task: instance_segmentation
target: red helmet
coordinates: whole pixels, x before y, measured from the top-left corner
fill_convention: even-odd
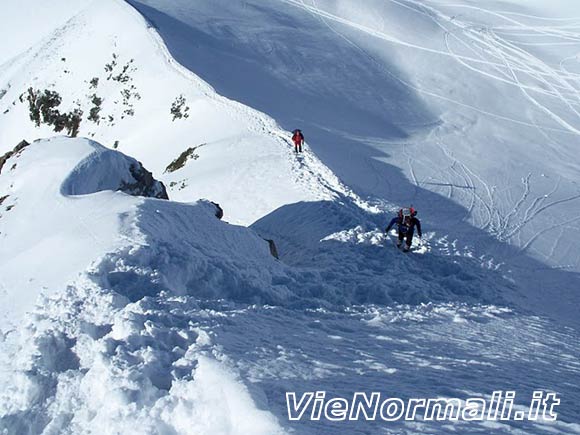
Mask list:
[[[408,207],[410,208],[404,208],[406,209],[401,208],[398,213],[398,216],[401,218],[405,215],[413,217],[417,214],[417,210],[414,209],[413,206]]]

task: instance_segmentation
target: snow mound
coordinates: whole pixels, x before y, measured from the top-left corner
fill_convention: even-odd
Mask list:
[[[216,207],[208,201],[186,204],[124,195],[137,193],[157,197],[164,193],[162,184],[154,180],[138,162],[118,152],[109,150],[87,139],[56,138],[37,142],[7,160],[6,168],[0,179],[4,210],[0,223],[3,249],[0,253],[0,274],[2,278],[3,316],[14,319],[31,308],[40,293],[49,294],[70,284],[78,274],[88,270],[92,278],[102,288],[112,289],[132,301],[166,290],[178,295],[192,294],[202,298],[229,298],[251,302],[263,301],[280,303],[292,293],[286,286],[276,284],[277,276],[285,277],[285,268],[270,255],[268,243],[251,230],[224,223],[215,218]]]
[[[92,142],[91,145],[95,148],[94,152],[77,166],[62,184],[61,191],[64,195],[80,195],[93,193],[105,190],[118,190],[132,195],[168,199],[167,193],[164,184],[154,179],[152,174],[143,167],[141,163],[119,152],[111,150]]]

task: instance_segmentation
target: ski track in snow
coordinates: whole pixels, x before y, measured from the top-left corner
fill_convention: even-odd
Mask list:
[[[580,74],[559,74],[559,70],[554,70],[534,56],[527,52],[519,51],[526,62],[521,63],[515,55],[510,56],[510,60],[517,66],[505,65],[505,58],[492,55],[497,61],[491,61],[484,58],[465,42],[458,38],[456,34],[441,24],[440,21],[444,21],[455,26],[463,35],[487,48],[492,48],[496,50],[508,43],[495,35],[491,40],[486,40],[485,30],[490,31],[490,29],[473,28],[476,24],[460,22],[457,17],[449,17],[433,7],[424,5],[425,3],[408,0],[401,2],[394,0],[389,1],[430,17],[434,23],[443,28],[448,36],[452,36],[475,53],[478,57],[471,57],[454,53],[448,46],[448,51],[433,50],[427,47],[411,44],[374,29],[369,28],[319,9],[314,1],[309,5],[303,1],[289,0],[279,0],[285,3],[300,7],[313,14],[332,21],[349,26],[392,43],[451,57],[466,66],[478,72],[494,79],[504,81],[523,89],[527,88],[542,93],[546,92],[543,88],[523,86],[516,80],[509,80],[495,76],[491,76],[482,69],[471,66],[469,62],[478,65],[491,66],[500,70],[508,70],[503,73],[507,75],[512,70],[525,73],[531,76],[535,74],[555,79],[560,85],[574,93],[578,94],[578,87],[571,84],[566,79],[576,82],[580,81]],[[479,11],[495,15],[505,20],[514,21],[500,14],[481,8],[475,8]],[[564,122],[564,128],[570,129],[572,133],[578,134],[578,130]],[[559,91],[547,95],[562,97]],[[521,25],[523,27],[534,31],[533,27]],[[455,7],[469,7],[464,5],[455,5]],[[568,100],[562,99],[566,104],[570,104]],[[575,35],[580,39],[580,32]],[[430,16],[426,11],[431,13],[435,16]],[[517,50],[512,45],[511,50]],[[501,56],[507,56],[504,51]],[[534,71],[533,66],[539,67]],[[348,40],[345,36],[340,36]],[[580,101],[575,101],[577,105]],[[551,114],[557,118],[556,114]],[[331,30],[338,33],[335,29]],[[445,5],[451,7],[454,5]]]
[[[495,25],[491,27],[463,21],[457,16],[452,17],[437,9],[437,2],[427,2],[388,0],[390,2],[426,16],[444,31],[447,51],[438,53],[451,56],[459,63],[469,69],[484,76],[519,88],[526,99],[549,116],[562,128],[556,131],[577,135],[580,131],[573,125],[580,123],[580,75],[562,71],[562,66],[552,67],[519,46],[518,41],[513,41],[500,37],[496,29],[506,32],[515,32],[524,29],[531,35],[549,36],[568,39],[580,40],[580,32],[562,32],[552,27],[526,25],[510,17],[506,14],[468,5],[444,5],[449,8],[465,8],[498,18],[509,23],[510,27]],[[462,172],[470,172],[480,186],[475,185],[460,175],[467,183],[472,194],[468,204],[468,216],[479,216],[480,225],[503,242],[515,242],[525,249],[547,231],[541,230],[527,236],[527,243],[521,243],[521,230],[540,215],[556,205],[580,199],[580,194],[555,201],[544,207],[537,207],[538,203],[542,203],[557,193],[557,189],[544,195],[535,198],[522,216],[522,207],[528,200],[531,174],[523,185],[522,196],[512,210],[501,211],[496,205],[495,192],[483,179],[453,157],[453,166],[459,163]],[[280,0],[303,9],[320,19],[325,25],[351,45],[368,56],[376,65],[380,64],[362,48],[331,25],[328,21],[348,26],[396,44],[400,44],[421,50],[431,50],[425,47],[419,47],[406,43],[377,30],[366,27],[320,9],[314,0],[308,4],[304,1]],[[539,101],[532,93],[554,98],[569,109],[570,122]],[[413,159],[405,148],[411,181],[418,187],[419,183],[413,167]],[[450,40],[456,41],[474,57],[459,54],[452,49]],[[437,95],[423,88],[404,83],[417,91],[433,96]],[[554,128],[533,124],[544,135]],[[448,198],[452,197],[455,182],[452,178],[446,181],[450,187]],[[576,215],[555,227],[568,225],[577,221]],[[501,76],[491,74],[483,67],[490,67]],[[479,193],[479,187],[484,188],[485,197]],[[571,28],[580,28],[580,24],[574,23]],[[524,82],[539,83],[534,87]],[[476,203],[478,210],[473,214]],[[442,139],[437,139],[440,147]],[[482,219],[482,213],[488,216]],[[551,258],[550,253],[544,258]]]

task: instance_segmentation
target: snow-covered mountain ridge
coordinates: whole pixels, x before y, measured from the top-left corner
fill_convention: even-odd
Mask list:
[[[300,170],[298,163],[288,153],[289,145],[284,138],[286,134],[267,116],[216,94],[209,85],[175,62],[167,52],[157,33],[148,28],[143,18],[124,1],[108,0],[104,2],[88,2],[79,13],[75,7],[69,12],[66,2],[55,3],[54,8],[62,8],[62,16],[71,15],[65,24],[55,29],[23,53],[0,66],[0,88],[3,92],[0,101],[0,152],[7,152],[24,137],[29,141],[53,135],[53,126],[42,116],[38,128],[29,118],[29,88],[41,99],[45,90],[56,92],[62,102],[54,108],[65,114],[78,110],[82,112],[79,135],[89,137],[136,157],[165,183],[172,199],[185,200],[210,196],[225,207],[226,218],[231,222],[249,224],[282,205],[303,200],[331,199],[334,193],[318,179],[319,175]],[[171,172],[171,166],[181,154],[190,149],[191,153],[183,166]],[[340,190],[339,181],[327,170],[325,184]]]
[[[129,375],[114,374],[111,358],[121,358],[119,344],[140,347],[139,331],[134,329],[134,302],[166,291],[175,304],[181,305],[180,298],[193,291],[200,297],[212,297],[219,288],[245,294],[239,297],[252,299],[249,292],[266,272],[258,270],[270,263],[269,271],[279,267],[270,255],[266,242],[249,230],[219,222],[215,207],[209,201],[186,205],[159,199],[136,197],[111,190],[132,184],[134,160],[85,139],[56,138],[31,144],[8,159],[0,177],[0,190],[7,193],[0,220],[2,247],[0,259],[2,281],[0,335],[3,349],[2,372],[1,428],[9,433],[39,433],[44,430],[78,433],[104,427],[112,431],[111,420],[123,413],[120,406],[137,384],[143,401],[152,404],[161,397],[155,390],[163,385],[150,386],[150,381],[166,383],[172,376],[157,366],[157,356],[171,357],[183,375],[197,366],[196,389],[174,384],[174,399],[166,395],[164,401],[177,401],[172,405],[158,403],[158,424],[176,427],[188,423],[179,417],[179,409],[170,410],[188,396],[206,413],[200,399],[233,401],[231,410],[239,408],[240,415],[216,416],[224,427],[235,426],[238,433],[247,433],[240,416],[252,415],[264,424],[263,433],[272,433],[276,426],[275,420],[255,409],[246,391],[224,367],[197,354],[196,348],[210,345],[211,339],[187,323],[166,330],[181,351],[170,352],[168,337],[158,337],[159,354],[150,358],[143,354],[143,366],[131,369],[145,377],[141,381],[133,379],[134,386],[120,387],[115,380]],[[216,381],[235,396],[229,398],[212,392]],[[102,347],[107,339],[117,349],[112,357]],[[160,185],[155,181],[150,197],[159,194]],[[51,409],[55,403],[71,408],[67,411]],[[125,430],[118,422],[114,430],[129,431],[131,424],[127,421]],[[195,431],[213,423],[201,421]],[[56,388],[54,395],[44,396],[51,388]],[[202,372],[208,373],[206,381],[201,380]],[[65,426],[59,420],[64,417],[68,421]],[[103,408],[101,400],[111,405]]]
[[[15,325],[26,312],[32,310],[41,294],[46,296],[66,288],[78,274],[90,269],[90,274],[105,288],[111,289],[131,300],[163,290],[178,295],[187,294],[203,298],[227,298],[235,301],[277,304],[338,305],[365,302],[385,302],[416,303],[436,300],[495,301],[511,285],[497,273],[481,269],[479,261],[464,257],[451,266],[445,258],[425,258],[402,292],[398,277],[389,270],[380,271],[384,260],[376,254],[393,258],[392,267],[403,272],[409,267],[407,260],[398,258],[396,252],[384,251],[385,239],[379,230],[366,231],[359,224],[350,237],[344,238],[345,231],[327,235],[329,231],[362,222],[367,227],[373,227],[372,214],[368,215],[351,199],[344,196],[341,203],[325,202],[303,203],[301,216],[308,219],[309,230],[297,230],[305,240],[295,239],[294,243],[309,243],[300,249],[306,259],[309,251],[318,252],[318,270],[328,267],[335,276],[311,268],[295,269],[273,259],[265,241],[251,230],[217,221],[215,205],[205,202],[196,205],[155,199],[165,194],[162,184],[154,180],[143,186],[135,178],[135,166],[146,172],[134,159],[86,139],[53,138],[34,142],[9,157],[0,173],[0,188],[3,211],[0,224],[3,249],[0,256],[5,301],[2,305],[3,317],[9,320],[6,330]],[[360,271],[369,268],[368,281],[349,270],[338,272],[337,264],[353,262]],[[455,285],[448,281],[449,267],[462,271]],[[293,250],[283,242],[284,255],[292,265]],[[269,234],[273,229],[264,221],[254,227]],[[285,224],[292,229],[295,213],[279,211],[291,219]],[[216,241],[215,234],[225,238],[223,242]],[[128,276],[121,280],[121,270],[125,270]],[[18,288],[18,299],[10,289]],[[238,234],[248,234],[246,241]],[[145,194],[153,199],[140,198]]]
[[[474,227],[551,266],[577,272],[579,254],[573,241],[578,235],[578,124],[579,67],[576,47],[580,33],[574,1],[541,2],[495,1],[480,5],[457,1],[370,0],[360,4],[345,0],[231,2],[227,1],[146,0],[130,2],[154,24],[176,60],[210,82],[220,93],[270,114],[286,129],[302,126],[313,148],[325,164],[359,195],[381,198],[404,204],[411,202],[427,212],[432,224],[451,220],[457,239],[472,240]],[[483,245],[479,249],[501,255],[497,246]]]
[[[0,29],[0,40],[21,34],[16,44],[0,46],[0,155],[21,141],[78,131],[78,139],[57,137],[36,141],[9,156],[0,172],[0,434],[77,433],[195,434],[352,433],[579,433],[575,379],[579,375],[578,322],[578,192],[577,121],[579,20],[559,14],[561,4],[509,1],[477,5],[461,1],[369,0],[360,5],[344,0],[218,0],[68,1],[29,0],[0,6],[9,23]],[[535,388],[559,393],[563,399],[559,422],[459,422],[452,426],[426,421],[402,422],[386,428],[377,423],[288,422],[283,392],[320,389],[339,395],[382,389],[410,397],[490,395],[494,389],[513,389],[525,396]],[[418,208],[425,236],[412,255],[404,256],[382,230],[398,207],[412,203]],[[301,126],[307,138],[306,154],[294,156],[287,131]],[[225,209],[224,223],[215,217],[215,206],[201,197],[217,202]],[[264,239],[274,239],[281,256],[274,259]]]
[[[2,319],[0,329],[0,428],[9,433],[103,433],[144,434],[175,433],[272,434],[285,432],[283,395],[276,393],[281,388],[301,389],[304,382],[338,392],[333,385],[348,372],[350,381],[370,388],[392,376],[393,388],[412,388],[396,376],[415,366],[427,392],[431,387],[428,379],[443,370],[470,373],[477,362],[483,382],[490,375],[515,382],[534,365],[550,364],[551,376],[537,374],[533,381],[573,398],[573,393],[559,381],[577,373],[574,330],[551,331],[554,323],[492,305],[512,290],[500,273],[482,269],[477,259],[421,256],[407,258],[390,247],[378,231],[338,231],[316,245],[301,249],[303,256],[316,255],[317,267],[289,260],[290,266],[273,259],[264,240],[250,229],[220,222],[214,205],[206,201],[189,204],[129,195],[112,189],[130,184],[135,160],[86,139],[56,138],[35,142],[9,157],[0,175],[0,192],[8,192],[0,220],[2,243],[0,262]],[[326,220],[314,222],[313,234],[360,220],[365,215],[353,201],[313,203],[305,209],[320,220],[319,208],[326,210]],[[521,363],[526,370],[511,366],[510,359],[526,355],[526,345],[517,346],[503,357],[515,329],[526,341],[534,336],[546,350]],[[562,422],[551,428],[558,433],[576,432],[570,409],[565,405]],[[482,362],[471,342],[478,336],[490,349]],[[300,425],[300,433],[324,433],[328,428]],[[561,360],[549,357],[556,346],[566,349]],[[439,343],[454,335],[454,350]],[[297,343],[288,330],[291,326],[301,338]],[[281,210],[292,222],[294,213]],[[346,382],[345,393],[356,386]],[[398,305],[393,302],[412,302],[412,306]],[[543,426],[531,424],[529,433]],[[321,356],[323,348],[335,349]]]

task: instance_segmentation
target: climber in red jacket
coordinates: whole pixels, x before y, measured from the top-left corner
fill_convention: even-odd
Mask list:
[[[304,137],[301,131],[302,130],[297,129],[293,131],[292,141],[293,140],[295,147],[295,152],[298,153],[298,152],[302,153],[302,147],[304,143]]]

